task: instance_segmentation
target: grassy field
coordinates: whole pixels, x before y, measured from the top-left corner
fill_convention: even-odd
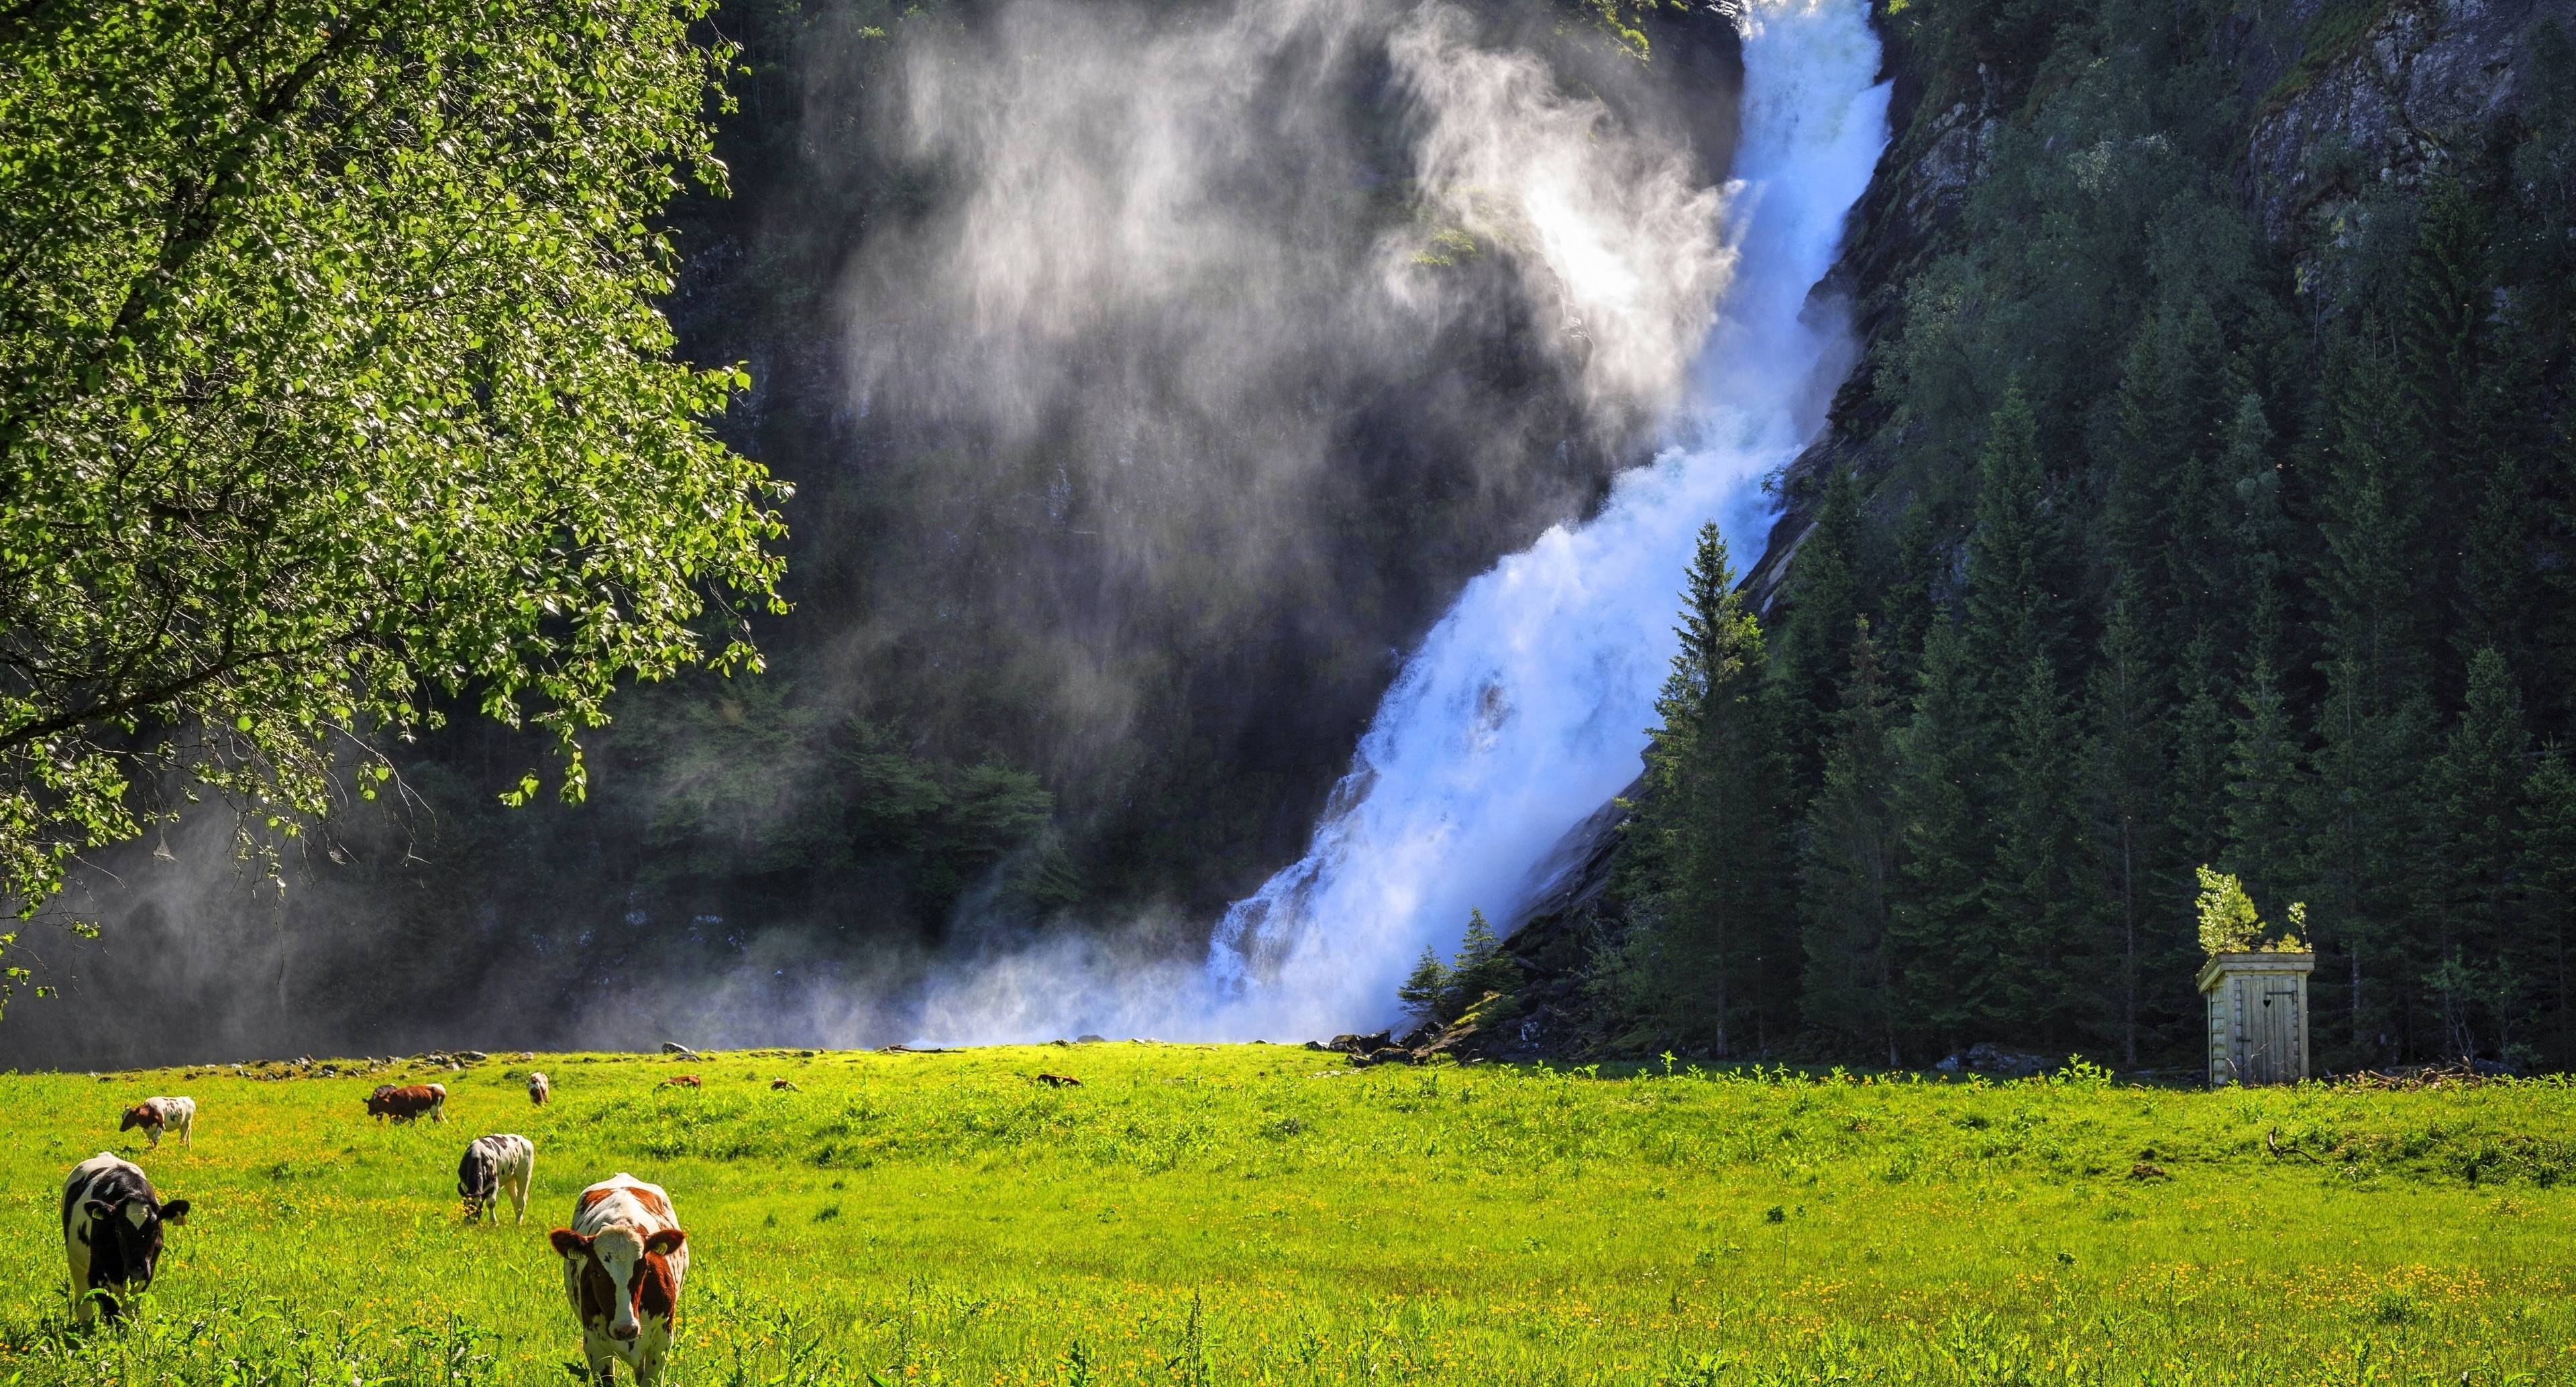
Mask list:
[[[667,1186],[691,1235],[692,1263],[671,1375],[679,1383],[2340,1383],[2576,1382],[2570,1229],[2576,1191],[2576,1089],[2553,1081],[2434,1092],[2176,1092],[2116,1087],[2087,1074],[2003,1084],[1472,1068],[1342,1070],[1331,1056],[1283,1048],[1118,1044],[937,1054],[729,1054],[688,1064],[624,1055],[543,1056],[557,1102],[532,1111],[513,1062],[446,1075],[451,1122],[379,1129],[360,1110],[377,1077],[272,1082],[179,1073],[0,1077],[0,1383],[566,1383],[579,1347],[545,1238],[582,1185],[624,1169]],[[122,1331],[67,1331],[55,1198],[67,1167],[104,1147],[139,1158],[163,1193],[195,1202],[143,1313]],[[539,1145],[527,1225],[463,1226],[451,1182],[463,1142],[484,1131],[523,1131]],[[189,1092],[201,1106],[193,1152],[117,1136],[120,1106],[159,1092]],[[2271,1128],[2321,1163],[2267,1155]],[[705,1076],[701,1091],[655,1087],[681,1069]],[[1078,1089],[1033,1083],[1041,1069],[1080,1077]]]

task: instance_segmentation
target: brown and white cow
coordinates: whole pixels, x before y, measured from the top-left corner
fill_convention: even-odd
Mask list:
[[[543,1106],[550,1101],[551,1087],[549,1079],[541,1072],[532,1071],[527,1078],[527,1092],[532,1105]]]
[[[123,1311],[117,1296],[149,1287],[163,1247],[165,1225],[184,1226],[190,1207],[185,1199],[162,1202],[141,1168],[111,1153],[103,1152],[76,1165],[68,1176],[62,1196],[61,1212],[71,1291],[78,1321],[88,1324],[101,1310],[112,1323]]]
[[[149,1148],[156,1148],[165,1129],[175,1128],[184,1146],[192,1146],[192,1130],[196,1107],[191,1097],[156,1097],[145,1100],[124,1112],[120,1125],[120,1132],[141,1127],[147,1135]]]
[[[687,1241],[664,1189],[623,1172],[585,1189],[578,1198],[572,1227],[553,1230],[549,1240],[564,1261],[566,1294],[582,1327],[584,1351],[593,1376],[600,1385],[614,1382],[613,1362],[626,1362],[640,1387],[654,1383],[673,1341],[679,1300],[688,1262]]]
[[[443,1107],[447,1094],[443,1085],[432,1083],[399,1086],[381,1085],[366,1100],[367,1112],[381,1121],[388,1117],[397,1122],[410,1122],[425,1114],[435,1121],[444,1122]]]

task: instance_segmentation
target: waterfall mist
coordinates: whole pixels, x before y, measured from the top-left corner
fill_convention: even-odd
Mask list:
[[[866,211],[807,290],[800,362],[758,361],[747,416],[822,420],[778,466],[804,489],[793,570],[799,604],[787,659],[815,717],[870,717],[965,766],[989,757],[1044,777],[1069,837],[1150,806],[1169,768],[1244,779],[1226,828],[1170,835],[1163,881],[1105,894],[1118,905],[1039,916],[973,886],[942,930],[903,919],[900,892],[850,872],[807,890],[773,872],[754,911],[652,891],[658,805],[688,803],[712,766],[747,754],[765,795],[727,824],[739,853],[846,832],[815,792],[818,738],[709,737],[741,714],[732,691],[621,722],[603,739],[592,809],[530,809],[524,830],[375,811],[337,819],[287,855],[285,898],[234,861],[220,814],[96,857],[70,907],[107,927],[101,941],[46,943],[42,963],[67,996],[18,1004],[0,1030],[0,1062],[84,1065],[396,1048],[995,1042],[1082,1034],[1295,1038],[1388,1020],[1396,980],[1424,945],[1452,946],[1472,905],[1508,921],[1558,838],[1635,776],[1692,530],[1714,516],[1748,549],[1768,522],[1756,482],[1808,438],[1849,349],[1834,311],[1807,304],[1884,135],[1865,0],[1756,0],[1742,7],[1743,91],[1730,30],[1709,26],[1646,63],[1569,37],[1556,6],[1443,0],[1185,0],[1177,5],[989,0],[848,36],[884,48],[864,85],[811,51],[798,139],[868,152],[834,203]],[[617,739],[685,742],[690,754],[621,780]],[[431,797],[461,802],[486,745],[432,767]],[[1388,689],[1306,843],[1308,812],[1379,690]],[[517,853],[530,865],[513,896],[472,864]]]
[[[1146,964],[1094,941],[1002,952],[936,978],[921,1023],[930,1038],[1030,1039],[1080,1030],[1213,1038],[1291,1038],[1383,1023],[1395,1014],[1395,988],[1423,946],[1454,947],[1473,907],[1507,923],[1547,882],[1537,873],[1555,845],[1637,775],[1655,694],[1674,647],[1676,596],[1698,526],[1716,518],[1739,549],[1755,549],[1772,519],[1757,484],[1812,439],[1853,349],[1838,306],[1810,301],[1885,142],[1888,90],[1877,82],[1879,48],[1861,0],[1755,0],[1742,14],[1746,68],[1740,148],[1729,186],[1658,206],[1676,219],[1654,229],[1686,246],[1699,231],[1723,227],[1728,285],[1690,376],[1663,384],[1688,398],[1670,423],[1676,443],[1620,481],[1597,516],[1555,529],[1474,581],[1403,666],[1302,858],[1225,914],[1203,962]],[[1476,216],[1484,177],[1524,171],[1517,207],[1530,275],[1550,277],[1609,339],[1586,362],[1596,379],[1653,399],[1654,353],[1634,346],[1707,321],[1693,296],[1716,286],[1711,278],[1633,273],[1618,257],[1591,254],[1578,177],[1524,151],[1483,147],[1513,107],[1514,78],[1489,56],[1445,47],[1436,14],[1399,37],[1396,60],[1425,106],[1426,167],[1454,171],[1460,216]],[[1616,183],[1620,157],[1575,162]]]

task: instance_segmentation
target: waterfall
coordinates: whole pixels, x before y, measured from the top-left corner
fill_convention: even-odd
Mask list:
[[[1300,1037],[1392,1020],[1397,986],[1424,947],[1455,948],[1473,907],[1508,923],[1545,883],[1532,867],[1638,775],[1658,689],[1674,649],[1679,593],[1698,527],[1716,519],[1740,557],[1757,551],[1773,519],[1758,482],[1794,457],[1821,427],[1823,405],[1853,359],[1846,322],[1809,294],[1833,263],[1846,215],[1865,188],[1886,137],[1887,88],[1875,80],[1881,54],[1863,0],[1741,0],[1745,71],[1740,144],[1723,208],[1738,259],[1695,373],[1695,397],[1673,425],[1674,446],[1621,479],[1596,517],[1556,529],[1471,582],[1410,658],[1373,719],[1303,858],[1230,910],[1214,933],[1201,989],[1206,1012],[1174,1027],[1230,1036]]]

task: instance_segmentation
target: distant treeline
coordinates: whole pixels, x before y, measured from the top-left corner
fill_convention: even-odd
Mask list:
[[[2554,25],[2530,33],[2522,112],[2434,162],[2414,187],[2354,170],[2336,223],[2300,245],[2261,236],[2241,173],[2251,115],[2294,96],[2304,69],[2249,97],[2246,7],[2210,1],[2025,5],[1959,0],[1889,23],[1936,74],[2005,83],[2011,98],[1947,249],[1887,289],[1892,326],[1838,411],[1849,447],[1791,487],[1811,520],[1779,598],[1757,623],[1712,533],[1687,581],[1684,634],[1590,982],[1598,1036],[1623,1044],[1925,1063],[1975,1041],[2187,1065],[2200,1043],[2192,903],[2199,864],[2241,874],[2268,919],[2303,900],[2319,951],[2312,1026],[2321,1058],[2338,1068],[2469,1054],[2555,1068],[2576,1061],[2568,947],[2576,896],[2576,779],[2564,741],[2576,716],[2576,442],[2569,420],[2569,298],[2576,293],[2576,61]]]

